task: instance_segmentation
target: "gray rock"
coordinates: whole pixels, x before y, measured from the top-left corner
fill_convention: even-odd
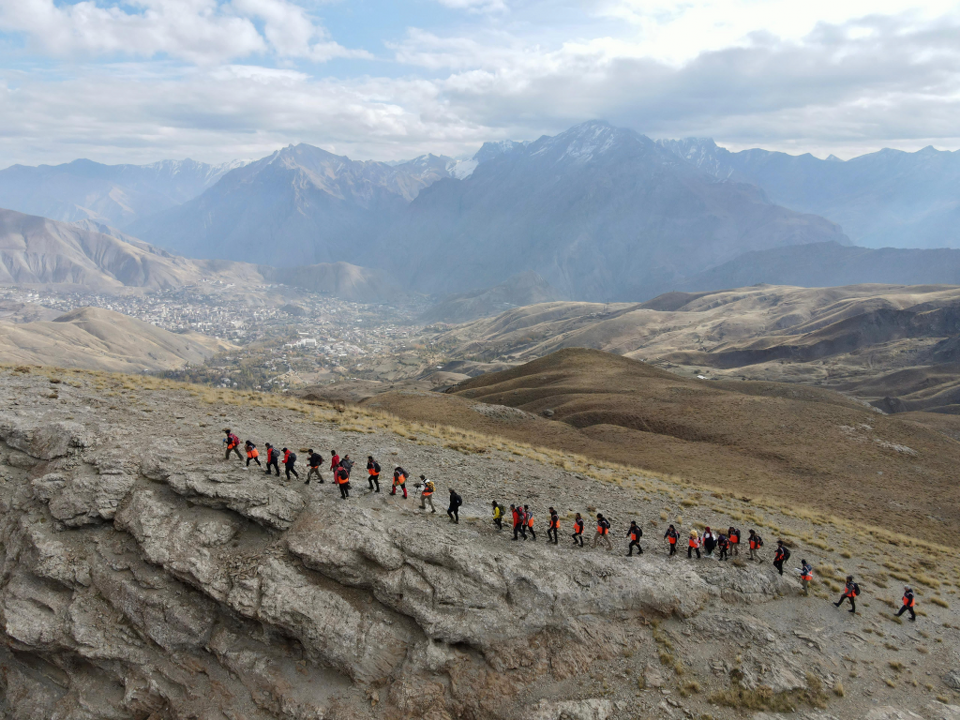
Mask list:
[[[942,677],[943,681],[947,686],[960,691],[960,669],[956,669],[949,672]]]

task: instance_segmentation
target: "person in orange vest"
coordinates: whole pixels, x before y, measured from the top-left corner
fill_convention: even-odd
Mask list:
[[[403,468],[398,466],[395,469],[393,477],[393,486],[390,494],[395,495],[398,487],[401,488],[403,494],[403,498],[407,499],[407,495],[406,482],[408,474]]]
[[[556,510],[552,507],[549,507],[549,513],[550,517],[548,525],[548,542],[551,541],[556,545],[558,544],[559,516]]]
[[[843,593],[840,599],[837,603],[834,603],[835,607],[839,607],[845,600],[849,600],[851,606],[850,613],[856,613],[855,599],[860,593],[860,589],[857,583],[855,583],[852,574],[851,576],[847,576],[846,583]]]
[[[245,443],[245,447],[247,458],[245,467],[249,467],[251,461],[255,461],[258,467],[263,467],[258,459],[259,453],[255,445],[248,439]]]
[[[335,470],[334,479],[337,484],[341,494],[341,499],[349,499],[349,474],[347,468],[342,465]]]
[[[513,528],[514,535],[513,538],[514,541],[518,540],[518,537],[522,535],[523,539],[527,540],[523,513],[522,509],[512,503],[510,507],[512,512]]]
[[[312,476],[316,475],[320,484],[324,484],[324,480],[320,471],[320,467],[323,461],[323,457],[312,449],[309,449],[307,461],[308,463],[308,473],[304,484],[309,484]]]
[[[381,468],[377,461],[372,456],[368,456],[368,461],[367,465],[368,473],[368,481],[370,490],[375,490],[376,494],[380,492],[379,479]]]
[[[790,558],[790,551],[785,545],[783,540],[778,540],[773,563],[781,576],[783,575],[783,564]]]
[[[763,541],[760,535],[751,529],[749,532],[748,542],[749,546],[749,559],[759,562],[763,562],[760,556],[760,550],[763,545]]]
[[[285,472],[287,481],[290,481],[290,476],[292,474],[299,479],[299,476],[295,468],[295,463],[297,458],[296,454],[287,448],[283,448],[283,460],[285,467]]]
[[[279,453],[270,443],[266,443],[265,445],[267,453],[266,460],[267,460],[267,464],[265,473],[269,475],[271,467],[275,469],[277,478],[280,476],[279,465],[278,466],[279,458]]]
[[[243,460],[238,447],[240,443],[239,438],[228,428],[224,430],[226,436],[224,442],[226,446],[225,462],[230,459],[231,452],[235,453],[239,459]]]
[[[675,555],[677,544],[679,540],[679,533],[671,523],[663,536],[669,542],[669,556]]]
[[[801,559],[800,577],[804,596],[809,596],[809,585],[813,578],[813,569],[806,559]]]
[[[436,513],[436,511],[432,500],[432,496],[435,491],[435,486],[433,482],[426,479],[424,475],[421,475],[420,478],[422,485],[420,509],[426,510],[426,504],[429,503],[432,513]]]
[[[914,609],[916,602],[914,592],[910,586],[904,586],[904,595],[902,599],[902,606],[896,615],[896,617],[900,617],[905,612],[909,612],[911,621],[916,621],[916,615]]]
[[[596,547],[599,542],[603,541],[609,550],[613,549],[609,536],[611,526],[608,520],[603,515],[598,513],[597,516],[597,529],[592,546]]]
[[[728,538],[731,558],[739,555],[740,534],[740,530],[731,526],[728,530]]]
[[[636,521],[632,521],[627,532],[627,535],[630,540],[628,547],[628,557],[632,557],[634,547],[636,547],[639,554],[643,554],[643,550],[640,545],[639,541],[643,533],[641,528],[637,525]]]
[[[701,560],[700,545],[700,541],[698,533],[696,530],[691,530],[689,534],[688,545],[688,559],[692,559],[692,553],[696,551],[697,558]]]
[[[524,505],[523,508],[524,524],[526,528],[531,534],[534,541],[537,539],[534,527],[534,516],[528,505]]]
[[[574,524],[574,533],[572,534],[573,542],[576,546],[578,543],[581,548],[584,546],[583,542],[584,522],[580,513],[576,513]]]

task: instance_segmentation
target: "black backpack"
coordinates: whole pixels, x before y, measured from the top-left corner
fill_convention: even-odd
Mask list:
[[[853,591],[855,596],[859,596],[861,591],[859,586],[857,583],[853,583]]]
[[[462,504],[462,498],[457,493],[453,493],[451,497],[451,505],[455,507],[460,507]]]
[[[755,541],[758,548],[763,546],[763,541],[760,535],[756,533],[755,537]]]
[[[289,458],[288,462],[293,463],[295,463],[297,459],[297,456],[295,452],[290,452]]]
[[[786,546],[782,546],[783,552],[783,560],[785,561],[789,560],[789,559],[791,555],[790,551]]]
[[[379,464],[375,461],[373,465],[373,468],[376,474],[380,474],[381,470],[381,468]]]

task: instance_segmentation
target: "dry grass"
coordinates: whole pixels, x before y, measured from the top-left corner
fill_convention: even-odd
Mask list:
[[[827,706],[827,697],[818,678],[812,675],[807,675],[807,689],[776,693],[768,687],[761,686],[754,690],[744,688],[739,681],[735,670],[730,688],[710,694],[710,702],[722,706],[733,708],[740,711],[764,711],[788,713],[795,712],[799,707],[808,706],[821,709]]]

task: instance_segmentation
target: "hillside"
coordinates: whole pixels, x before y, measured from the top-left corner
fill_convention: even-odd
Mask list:
[[[199,363],[218,352],[229,350],[232,345],[197,333],[176,334],[112,311],[93,308],[82,308],[48,321],[38,321],[16,324],[0,322],[0,364],[15,365],[44,365],[123,372],[137,372],[175,369],[189,363]]]
[[[138,219],[180,204],[198,195],[229,171],[243,165],[240,161],[214,165],[187,160],[164,161],[142,166],[125,164],[109,166],[88,160],[80,160],[56,166],[43,165],[36,167],[16,165],[0,170],[0,207],[65,222],[89,220],[123,228]]]
[[[0,473],[0,663],[3,667],[0,712],[6,717],[244,718],[251,720],[635,720],[638,716],[768,720],[783,717],[951,720],[960,712],[955,616],[957,561],[951,548],[902,538],[879,529],[719,493],[608,463],[349,408],[344,414],[287,398],[254,393],[215,392],[130,376],[30,369],[0,371]],[[416,498],[368,493],[358,472],[347,501],[329,484],[289,482],[222,458],[222,426],[260,443],[337,449],[359,460],[374,453],[387,473],[395,464],[437,480],[439,501],[454,487],[464,498],[458,523],[418,510]],[[766,562],[669,557],[661,537],[668,521],[685,533],[704,524],[758,529],[767,539]],[[527,503],[535,513],[538,541],[515,542],[491,525],[490,502]],[[601,512],[612,521],[612,549],[574,546],[568,537],[574,512]],[[832,606],[845,573],[854,572],[862,592],[855,615]],[[893,621],[902,582],[912,582],[918,593],[917,624]],[[626,558],[626,526],[634,518],[644,527],[643,556]],[[781,577],[768,562],[777,536],[789,542],[794,553]],[[546,543],[545,511],[551,505],[560,511],[562,543]],[[803,598],[794,570],[802,557],[814,563],[815,582]]]
[[[90,221],[69,224],[7,210],[0,209],[0,284],[76,286],[85,291],[116,291],[126,288],[136,288],[150,291],[178,289],[185,286],[214,282],[237,284],[248,288],[252,285],[279,284],[332,295],[357,302],[379,302],[395,296],[396,285],[380,272],[341,262],[300,266],[295,268],[275,268],[268,265],[259,266],[228,260],[195,260],[177,256],[110,227]]]
[[[498,316],[462,325],[438,334],[433,341],[452,356],[491,361],[525,362],[563,348],[588,347],[642,360],[690,377],[700,374],[715,378],[788,381],[836,388],[879,403],[888,396],[903,397],[906,410],[947,410],[959,400],[945,392],[957,384],[948,366],[958,361],[955,337],[959,328],[960,289],[956,286],[904,286],[866,285],[826,288],[804,288],[763,285],[716,292],[669,293],[642,304],[550,303],[512,310]],[[923,373],[922,387],[912,375]]]
[[[482,375],[451,388],[446,395],[397,392],[378,395],[364,402],[364,407],[378,408],[418,422],[436,422],[666,474],[676,475],[738,495],[771,498],[794,507],[805,507],[933,540],[960,527],[960,488],[954,471],[960,459],[960,443],[934,430],[882,414],[854,400],[826,390],[775,383],[747,382],[710,382],[683,378],[640,362],[602,352],[572,349],[555,353],[510,370]],[[916,483],[923,483],[924,493],[915,493]]]
[[[795,210],[820,215],[838,223],[856,244],[871,247],[929,248],[960,247],[960,193],[957,189],[960,182],[960,153],[937,150],[930,146],[911,153],[888,148],[844,161],[833,157],[823,160],[808,154],[796,156],[756,148],[733,153],[707,139],[689,138],[684,140],[662,141],[661,145],[699,168],[720,178],[755,184],[764,190],[772,201]],[[870,282],[882,282],[882,278],[869,278]]]

